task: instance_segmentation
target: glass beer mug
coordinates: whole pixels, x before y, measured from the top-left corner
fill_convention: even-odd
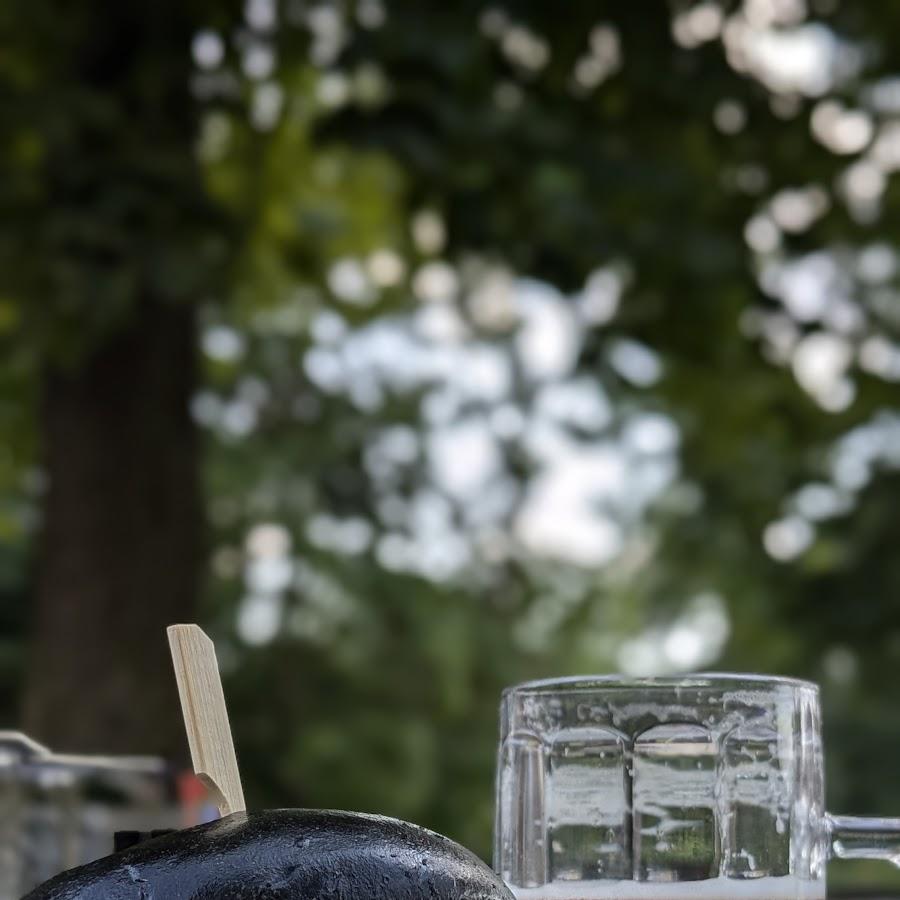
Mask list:
[[[669,678],[627,679],[604,677],[533,682],[508,689],[502,698],[494,866],[520,900],[657,900],[753,898],[759,900],[818,900],[825,897],[825,863],[830,856],[880,858],[900,864],[900,819],[829,816],[825,811],[818,686],[795,679],[719,674]]]

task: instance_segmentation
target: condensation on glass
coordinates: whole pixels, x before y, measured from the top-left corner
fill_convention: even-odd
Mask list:
[[[603,677],[530,683],[507,690],[502,701],[494,865],[519,897],[703,897],[817,898],[825,896],[825,863],[829,855],[896,858],[900,820],[834,818],[825,814],[818,688],[809,682],[757,676],[702,675],[679,679],[622,679]]]

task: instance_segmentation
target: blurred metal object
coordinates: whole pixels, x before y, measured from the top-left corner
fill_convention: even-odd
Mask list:
[[[181,825],[173,773],[163,760],[151,757],[115,757],[56,754],[18,731],[0,731],[0,900],[15,900],[34,886],[64,870],[112,853],[114,832],[127,830],[144,831]]]

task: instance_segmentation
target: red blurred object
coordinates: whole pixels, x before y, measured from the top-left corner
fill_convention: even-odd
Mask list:
[[[181,827],[185,828],[211,821],[220,817],[218,811],[211,799],[206,785],[190,770],[184,770],[176,776],[177,795],[182,816]]]

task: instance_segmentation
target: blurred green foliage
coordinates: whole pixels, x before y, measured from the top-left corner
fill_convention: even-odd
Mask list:
[[[496,705],[502,686],[528,677],[617,668],[626,642],[641,638],[656,656],[697,596],[721,598],[731,635],[717,650],[715,666],[800,675],[825,682],[830,803],[835,810],[889,814],[900,807],[895,767],[900,729],[894,686],[900,667],[900,558],[896,551],[900,456],[896,418],[900,319],[895,234],[900,208],[888,143],[900,106],[895,96],[900,10],[891,4],[704,3],[706,26],[693,4],[545,3],[262,3],[239,10],[188,4],[177,22],[71,11],[64,20],[34,4],[12,3],[19,39],[0,62],[13,99],[3,116],[4,208],[0,305],[0,535],[0,704],[13,710],[40,483],[31,417],[42,359],[54,354],[74,360],[130,313],[132,272],[148,264],[171,302],[194,302],[203,329],[204,385],[193,405],[204,431],[211,560],[204,618],[219,642],[249,795],[259,805],[349,806],[414,818],[489,854]],[[608,315],[580,324],[577,365],[556,380],[582,377],[601,388],[612,413],[600,427],[568,425],[569,438],[588,447],[621,443],[635,415],[660,413],[679,428],[671,472],[647,503],[607,511],[624,535],[623,551],[601,566],[529,553],[515,524],[542,467],[524,440],[498,440],[516,497],[486,529],[472,522],[466,503],[438,484],[429,456],[429,378],[354,394],[349,371],[374,379],[353,336],[384,324],[403,331],[429,303],[425,274],[448,280],[451,307],[468,346],[478,342],[509,361],[515,373],[505,405],[533,421],[547,380],[531,378],[516,348],[523,322],[517,313],[491,322],[478,290],[488,276],[532,279],[574,302],[598,271],[612,272],[621,296]],[[60,83],[54,55],[99,28],[161,28],[136,84]],[[471,543],[468,563],[434,577],[391,561],[383,540],[417,529],[409,510],[422,491],[444,493],[453,530]],[[194,104],[173,114],[164,96],[152,122],[128,118],[128,95],[174,81],[191,82]],[[824,61],[819,81],[777,81],[753,48],[780,35],[795,39],[775,48],[787,70],[802,51]],[[383,478],[371,462],[374,442],[390,428],[413,429],[411,458]],[[796,302],[784,274],[816,252],[833,268]],[[315,536],[322,517],[361,524],[365,538],[350,552]],[[625,340],[651,350],[662,377],[632,377],[616,361]],[[247,640],[247,598],[262,594],[278,626],[264,639]],[[339,345],[343,369],[332,387],[309,364],[316,349]],[[802,366],[813,335],[839,365],[833,378],[819,356],[820,388]],[[487,396],[461,402],[454,417],[490,417],[501,403]],[[261,589],[260,559],[287,565],[288,575]],[[797,500],[812,483],[835,507],[820,513]],[[149,221],[172,234],[165,246],[147,248],[142,228]],[[829,111],[839,132],[816,136]]]

